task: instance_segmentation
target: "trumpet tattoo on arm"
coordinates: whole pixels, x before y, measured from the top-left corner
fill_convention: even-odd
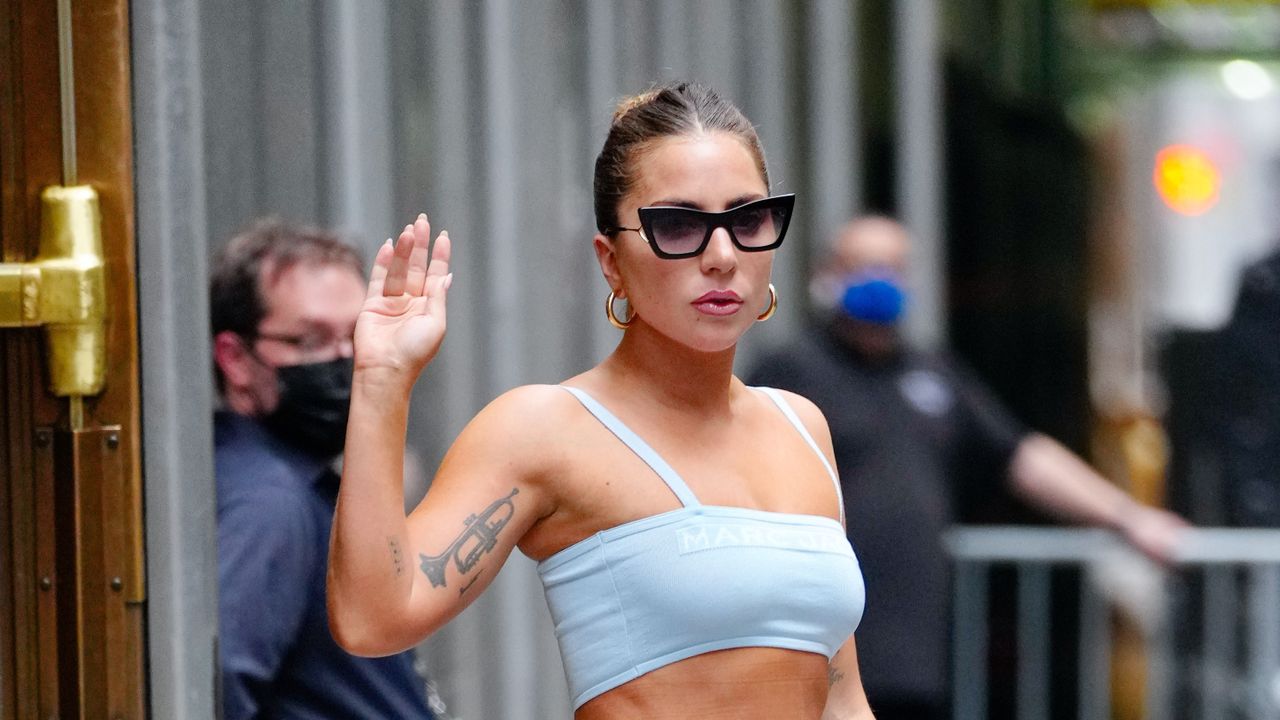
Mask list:
[[[520,491],[514,487],[509,494],[494,501],[480,513],[469,515],[464,522],[464,530],[443,552],[435,556],[420,554],[420,567],[431,583],[432,587],[446,587],[446,568],[451,560],[460,574],[464,575],[474,569],[481,559],[496,546],[498,534],[510,520],[514,513],[513,497]]]

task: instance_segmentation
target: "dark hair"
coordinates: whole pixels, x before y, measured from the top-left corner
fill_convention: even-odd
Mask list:
[[[707,86],[691,82],[679,82],[654,87],[645,92],[622,101],[616,108],[604,145],[596,161],[594,175],[594,207],[597,229],[602,233],[619,225],[617,214],[619,202],[634,185],[636,160],[649,144],[667,137],[715,132],[723,132],[736,136],[751,152],[767,188],[769,181],[764,154],[755,129],[739,109]]]
[[[262,289],[275,282],[283,272],[298,264],[346,266],[363,279],[365,273],[363,261],[356,251],[335,234],[315,227],[288,223],[275,219],[265,219],[255,223],[228,242],[215,258],[210,281],[210,332],[215,336],[224,331],[231,331],[249,339],[257,333],[259,324],[268,311]],[[218,381],[221,389],[222,378],[219,370]]]

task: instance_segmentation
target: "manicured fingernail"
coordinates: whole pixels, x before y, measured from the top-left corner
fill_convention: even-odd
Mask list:
[[[453,272],[446,275],[444,282],[444,287],[447,291],[450,288],[453,280]]]
[[[425,213],[421,213],[418,215],[418,219],[425,220],[427,217]]]
[[[441,237],[443,237],[447,238],[448,236],[448,232],[446,231],[442,231],[440,234]]]

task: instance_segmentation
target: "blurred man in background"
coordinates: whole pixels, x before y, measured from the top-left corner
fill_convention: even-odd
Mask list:
[[[941,534],[956,521],[957,492],[973,498],[1007,488],[1030,504],[1065,520],[1114,529],[1145,554],[1158,560],[1170,559],[1183,520],[1169,513],[1139,505],[1058,442],[1022,427],[970,372],[946,354],[919,351],[905,344],[898,329],[907,298],[904,281],[909,247],[908,233],[900,224],[882,216],[854,220],[841,229],[830,258],[812,280],[816,296],[825,296],[832,308],[813,331],[778,352],[765,355],[747,382],[786,389],[808,397],[823,410],[829,423],[844,492],[848,532],[858,552],[868,589],[867,611],[857,634],[864,685],[878,720],[948,718],[948,668],[950,564]]]
[[[431,718],[410,652],[377,659],[354,657],[338,647],[330,635],[325,604],[325,578],[330,531],[339,479],[332,466],[343,447],[352,373],[352,333],[365,296],[365,273],[357,252],[330,234],[316,229],[266,221],[233,238],[215,261],[210,292],[213,351],[222,405],[215,418],[220,645],[225,720],[248,718]],[[412,558],[403,558],[406,573],[412,570]]]
[[[1223,352],[1220,363],[1223,421],[1221,443],[1229,520],[1233,525],[1280,527],[1280,253],[1280,249],[1247,267],[1243,274],[1234,313],[1221,338]]]

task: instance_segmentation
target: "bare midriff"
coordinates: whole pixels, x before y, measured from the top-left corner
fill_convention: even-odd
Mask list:
[[[821,717],[828,691],[828,660],[821,654],[771,648],[740,648],[702,654],[654,670],[587,702],[575,714],[575,720],[779,720],[817,720]]]

